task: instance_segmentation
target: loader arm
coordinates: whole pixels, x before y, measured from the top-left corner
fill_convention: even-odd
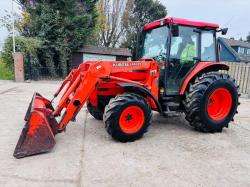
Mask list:
[[[59,123],[59,129],[57,130],[61,131],[64,130],[69,121],[75,118],[75,117],[80,110],[88,99],[98,83],[99,79],[102,78],[107,78],[110,72],[99,63],[94,63],[96,64],[85,64],[80,66],[78,70],[72,73],[73,75],[72,80],[69,81],[68,85],[65,84],[67,87],[58,104],[53,114],[56,117],[60,115],[62,110],[65,109],[65,111]]]
[[[114,80],[127,83],[131,83],[142,86],[146,86],[139,82],[113,76],[110,74],[117,72],[137,70],[150,70],[153,64],[155,65],[155,62],[152,63],[152,59],[151,62],[128,62],[124,63],[104,62],[92,62],[81,64],[77,70],[73,70],[65,80],[60,88],[55,95],[56,97],[62,91],[64,87],[66,87],[65,91],[62,96],[54,112],[53,111],[53,116],[56,117],[60,115],[63,109],[66,109],[59,123],[59,127],[58,131],[60,132],[64,130],[69,121],[74,120],[76,116],[96,88],[100,80],[105,80],[110,81]],[[150,82],[147,84],[151,84]]]

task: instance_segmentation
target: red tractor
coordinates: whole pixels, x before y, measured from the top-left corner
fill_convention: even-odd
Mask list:
[[[51,150],[55,144],[54,136],[58,133],[63,132],[70,121],[74,121],[77,114],[86,103],[89,113],[98,120],[103,120],[107,131],[114,139],[123,142],[134,141],[142,137],[152,122],[152,111],[157,111],[164,116],[170,116],[181,112],[185,113],[187,121],[198,131],[207,132],[220,132],[232,121],[238,106],[238,87],[233,79],[228,75],[220,72],[220,70],[229,70],[228,66],[220,62],[216,37],[218,31],[225,35],[228,29],[220,29],[218,24],[192,21],[167,17],[147,24],[144,28],[138,43],[138,61],[102,61],[84,62],[76,69],[72,70],[53,97],[57,97],[61,93],[61,98],[55,109],[50,101],[39,94],[35,93],[25,117],[26,124],[15,149],[14,156],[18,158],[45,152]]]

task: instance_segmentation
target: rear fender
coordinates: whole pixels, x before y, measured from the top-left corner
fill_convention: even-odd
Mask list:
[[[130,83],[118,83],[116,84],[122,87],[123,87],[125,92],[127,91],[130,92],[141,93],[145,95],[151,99],[152,99],[152,100],[156,106],[159,113],[162,113],[163,112],[161,106],[159,102],[153,94],[147,89],[139,85],[134,84]]]
[[[188,75],[185,79],[182,86],[180,90],[180,95],[182,95],[184,94],[187,87],[190,82],[194,81],[194,80],[197,76],[202,74],[202,73],[215,71],[224,70],[229,70],[229,66],[223,63],[219,62],[200,62]]]

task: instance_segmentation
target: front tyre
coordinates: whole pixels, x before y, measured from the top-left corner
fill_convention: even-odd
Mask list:
[[[98,108],[94,106],[89,102],[87,104],[87,108],[90,114],[97,120],[102,120],[103,118],[103,112]]]
[[[237,110],[238,104],[238,87],[235,81],[229,75],[217,72],[212,72],[201,75],[203,76],[197,78],[194,83],[191,83],[188,89],[185,94],[185,101],[183,102],[186,114],[186,118],[189,122],[196,130],[204,132],[221,132],[224,127],[228,127],[229,122],[232,121],[235,114]]]
[[[110,100],[109,104],[105,107],[104,116],[104,121],[107,132],[116,140],[123,142],[129,142],[134,141],[141,138],[151,124],[152,122],[152,113],[151,109],[149,105],[144,98],[136,94],[132,93],[123,93],[125,94],[118,95],[114,98]]]

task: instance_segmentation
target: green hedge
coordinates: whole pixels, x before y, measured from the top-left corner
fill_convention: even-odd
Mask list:
[[[21,36],[17,36],[16,39],[16,50],[17,52],[21,52],[24,54],[24,58],[28,58],[27,57],[29,54],[32,58],[34,63],[38,63],[36,64],[31,64],[33,65],[37,65],[39,64],[37,58],[37,50],[38,50],[40,46],[40,42],[38,39],[34,38],[30,38]],[[10,36],[9,38],[7,38],[3,47],[3,50],[1,54],[1,58],[3,62],[4,63],[11,69],[13,70],[14,66],[14,62],[12,54],[13,50],[13,46],[12,39]],[[27,63],[27,60],[25,60],[25,63]]]
[[[24,56],[24,65],[25,79],[27,79],[29,77],[28,72],[28,66],[29,60],[28,62],[27,58],[29,55],[32,60],[30,61],[32,68],[39,68],[40,66],[37,54],[37,52],[41,45],[41,43],[38,39],[34,38],[25,37],[21,36],[17,36],[16,39],[16,51],[18,52],[22,52]],[[10,71],[14,71],[14,61],[12,53],[13,53],[13,45],[12,38],[10,37],[5,40],[5,41],[2,52],[1,53],[1,57],[2,61]]]
[[[6,64],[4,64],[0,59],[0,80],[13,80],[14,78],[14,74],[12,70],[9,70],[11,69],[7,67]]]

